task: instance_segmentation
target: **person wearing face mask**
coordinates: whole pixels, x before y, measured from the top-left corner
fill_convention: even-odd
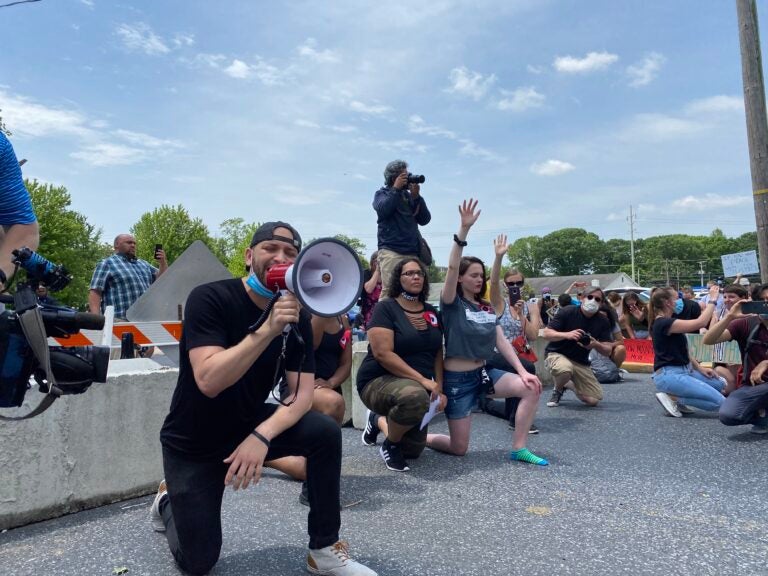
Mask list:
[[[348,544],[339,539],[340,521],[339,493],[341,464],[341,431],[333,418],[312,410],[315,364],[311,318],[294,295],[288,292],[273,300],[274,292],[265,286],[267,270],[277,264],[292,264],[301,249],[301,237],[293,227],[283,222],[267,222],[257,229],[245,254],[249,275],[243,278],[221,280],[196,287],[189,295],[180,349],[179,377],[160,436],[165,477],[150,508],[150,521],[155,531],[165,532],[170,550],[184,573],[207,574],[219,559],[222,543],[221,507],[225,488],[244,489],[260,480],[264,461],[293,456],[305,456],[309,506],[306,570],[313,573],[340,576],[375,576],[375,572],[350,558]],[[279,379],[284,379],[288,389],[287,399],[276,404],[266,402]],[[291,324],[296,330],[283,332]]]
[[[696,360],[690,357],[685,334],[692,331],[696,332],[709,324],[715,308],[719,291],[716,285],[710,288],[710,298],[701,316],[692,320],[683,320],[672,317],[683,309],[683,302],[675,289],[668,287],[658,288],[653,291],[650,302],[651,331],[654,353],[654,371],[652,378],[657,389],[656,398],[670,416],[680,418],[685,413],[690,413],[692,407],[707,411],[718,411],[725,398],[722,393],[725,386],[725,380],[718,377],[714,369],[701,367]],[[677,396],[677,404],[673,401],[670,395]]]
[[[551,397],[547,403],[547,407],[558,407],[566,389],[572,389],[579,400],[588,406],[595,406],[603,399],[603,390],[590,367],[589,354],[593,349],[606,356],[610,356],[613,350],[613,343],[611,335],[611,323],[606,314],[600,312],[600,307],[604,299],[603,291],[598,287],[590,287],[585,290],[581,305],[562,308],[543,331],[543,337],[550,341],[546,348],[546,365],[553,377],[554,387]]]

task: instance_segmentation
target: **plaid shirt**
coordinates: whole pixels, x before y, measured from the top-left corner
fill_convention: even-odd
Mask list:
[[[159,270],[145,261],[138,259],[130,260],[122,254],[115,254],[97,263],[90,285],[90,289],[98,290],[102,292],[101,308],[102,314],[106,306],[113,305],[115,318],[124,318],[127,310],[149,287]]]

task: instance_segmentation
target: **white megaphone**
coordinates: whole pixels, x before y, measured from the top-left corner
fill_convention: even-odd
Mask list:
[[[312,314],[323,317],[334,317],[347,312],[357,301],[361,293],[363,282],[363,271],[357,254],[345,243],[334,238],[322,238],[312,242],[303,249],[292,264],[278,264],[269,268],[266,274],[266,286],[270,289],[288,290],[295,295],[303,307]]]

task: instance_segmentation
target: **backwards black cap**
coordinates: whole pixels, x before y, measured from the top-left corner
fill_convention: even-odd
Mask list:
[[[261,242],[268,240],[282,241],[293,246],[300,252],[302,245],[301,236],[291,225],[280,221],[262,223],[254,234],[249,247],[252,247]],[[279,235],[275,235],[276,228],[283,228],[291,231],[294,239]]]

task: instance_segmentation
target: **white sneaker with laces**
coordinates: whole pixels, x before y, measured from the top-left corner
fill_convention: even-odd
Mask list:
[[[678,409],[676,404],[667,394],[662,392],[655,393],[656,398],[665,410],[669,415],[678,418],[682,418],[682,413]]]
[[[377,576],[376,572],[350,558],[348,542],[341,540],[332,545],[327,547],[315,550],[309,549],[307,557],[307,571],[313,574],[328,576]]]
[[[164,479],[159,485],[157,493],[150,509],[150,520],[155,531],[160,532],[165,532],[166,528],[159,510],[159,506],[162,499],[167,496],[167,487]]]

